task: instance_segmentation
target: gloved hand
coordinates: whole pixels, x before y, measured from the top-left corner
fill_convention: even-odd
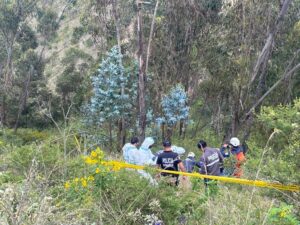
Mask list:
[[[224,142],[223,147],[227,148],[229,146],[227,145],[229,144],[225,143]]]

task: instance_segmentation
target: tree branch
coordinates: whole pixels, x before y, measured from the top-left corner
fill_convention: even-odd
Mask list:
[[[250,82],[248,86],[249,86],[249,88],[256,78],[261,67],[263,65],[265,61],[267,61],[270,55],[271,49],[271,47],[274,41],[274,39],[277,33],[285,15],[287,11],[288,7],[292,0],[285,0],[279,13],[273,28],[269,34],[265,44],[258,58],[254,68]]]
[[[246,116],[249,116],[262,101],[277,87],[281,82],[289,77],[295,72],[299,69],[300,69],[300,63],[299,63],[290,70],[283,75],[269,90],[254,104],[247,113]]]

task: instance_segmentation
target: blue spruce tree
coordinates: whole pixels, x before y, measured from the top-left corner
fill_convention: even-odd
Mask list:
[[[182,124],[187,121],[189,114],[189,108],[187,105],[188,97],[186,92],[181,84],[178,84],[170,90],[170,91],[167,95],[163,97],[161,104],[164,116],[162,117],[157,118],[156,121],[159,124],[166,124],[167,126],[168,131],[167,135],[168,139],[172,134],[173,129],[179,121]]]
[[[114,127],[118,126],[118,122],[122,119],[127,120],[133,116],[137,94],[136,68],[125,68],[122,64],[122,55],[119,51],[119,47],[114,46],[107,55],[107,59],[103,59],[96,75],[92,77],[93,95],[90,100],[90,102],[86,108],[86,121],[90,124],[94,124],[101,125],[108,124],[110,128],[110,141],[112,141],[112,131]]]

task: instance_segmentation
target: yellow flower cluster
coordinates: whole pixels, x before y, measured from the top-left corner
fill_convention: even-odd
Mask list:
[[[67,181],[66,183],[65,181],[64,187],[65,189],[69,189],[70,187],[71,186],[69,181]]]
[[[85,178],[81,178],[81,183],[82,187],[87,187],[87,180]]]
[[[287,214],[287,210],[282,210],[280,213],[280,217],[283,218],[285,218]]]
[[[98,174],[102,172],[106,172],[113,171],[115,172],[120,170],[124,168],[129,168],[140,169],[139,166],[133,165],[129,165],[123,162],[115,161],[103,161],[104,155],[104,153],[98,146],[95,150],[91,151],[90,155],[84,157],[84,162],[89,165],[96,165],[100,166],[96,168],[95,167],[94,174]],[[71,181],[67,181],[64,185],[65,189],[69,189],[71,186],[76,187],[80,186],[84,188],[88,186],[88,184],[94,182],[95,179],[94,176],[87,176],[89,177],[75,178]]]
[[[75,178],[71,181],[69,181],[65,182],[64,187],[65,189],[69,189],[72,185],[76,187],[79,185],[80,185],[84,188],[87,187],[89,182],[92,182],[96,179],[92,176],[87,176],[89,177]]]
[[[91,151],[90,155],[85,157],[84,159],[86,164],[90,165],[94,165],[100,163],[104,157],[104,152],[98,147],[97,146],[96,150]]]
[[[84,162],[89,165],[97,165],[95,164],[101,165],[101,163],[104,157],[104,153],[98,146],[95,150],[91,151],[90,155],[84,157]],[[84,188],[88,186],[89,182],[91,183],[92,182],[95,180],[94,176],[90,175],[91,176],[79,178],[75,178],[71,181],[69,181],[65,182],[64,187],[65,189],[69,189],[72,186],[76,187],[80,186]],[[96,168],[95,173],[98,174],[101,172],[100,168]]]
[[[95,159],[93,159],[89,156],[86,156],[85,159],[85,163],[89,165],[93,165],[98,163],[99,162]]]

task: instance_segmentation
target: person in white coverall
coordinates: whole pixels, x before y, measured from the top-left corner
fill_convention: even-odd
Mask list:
[[[154,162],[155,157],[151,150],[152,147],[154,143],[154,139],[151,137],[146,137],[144,141],[139,149],[142,156],[141,160],[141,164],[144,165],[155,165],[155,160]]]
[[[122,150],[123,150],[123,155],[125,162],[132,164],[144,166],[145,165],[154,165],[155,163],[153,160],[154,156],[152,153],[150,148],[151,148],[154,143],[154,141],[152,137],[147,137],[144,141],[139,150],[137,148],[138,143],[138,139],[134,137],[134,138],[131,139],[131,143],[129,143],[125,144]],[[143,170],[137,170],[139,174],[140,174],[144,177],[149,180],[151,184],[157,185],[157,182],[153,179],[151,175]]]
[[[126,163],[134,164],[138,165],[138,162],[140,157],[137,155],[139,154],[138,149],[137,147],[139,143],[139,139],[136,137],[132,137],[130,143],[126,143],[122,149],[123,153],[123,157]]]

